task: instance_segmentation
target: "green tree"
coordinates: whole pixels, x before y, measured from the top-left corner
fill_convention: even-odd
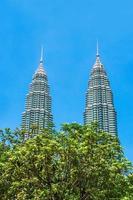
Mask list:
[[[24,140],[24,133],[18,130],[17,137],[16,136],[9,140],[5,140],[3,134],[3,138],[1,141],[1,145],[6,144],[6,150],[2,147],[2,151],[0,159],[0,176],[0,200],[28,200],[30,199],[39,200],[107,200],[111,199],[126,200],[133,199],[133,184],[132,165],[124,156],[121,146],[119,144],[118,138],[109,134],[99,130],[96,124],[92,124],[91,126],[84,126],[74,123],[72,124],[64,124],[60,132],[55,134],[55,132],[48,129],[43,130],[42,133],[28,139],[29,140]]]

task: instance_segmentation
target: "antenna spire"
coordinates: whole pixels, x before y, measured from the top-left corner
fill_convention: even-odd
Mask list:
[[[99,57],[99,44],[97,39],[97,45],[96,52],[96,56]]]
[[[94,68],[99,67],[101,67],[102,66],[100,61],[99,48],[98,41],[97,39],[96,52],[96,61],[94,65]]]
[[[41,48],[41,54],[40,63],[43,63],[43,53],[44,49],[42,45]]]

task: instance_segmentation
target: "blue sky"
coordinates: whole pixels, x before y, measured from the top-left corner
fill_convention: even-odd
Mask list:
[[[54,120],[57,127],[64,122],[71,122],[76,121],[82,123],[82,114],[84,110],[85,102],[85,93],[87,88],[87,84],[91,68],[95,60],[96,48],[96,41],[98,38],[100,45],[100,52],[101,58],[109,77],[114,96],[115,105],[118,115],[118,122],[119,136],[127,157],[133,161],[133,74],[133,0],[124,1],[116,0],[109,1],[105,0],[39,0],[2,0],[0,8],[0,75],[0,128],[9,127],[13,129],[20,126],[21,120],[21,114],[24,110],[25,98],[32,76],[38,65],[40,57],[40,48],[43,43],[45,51],[45,68],[47,72],[51,90]]]

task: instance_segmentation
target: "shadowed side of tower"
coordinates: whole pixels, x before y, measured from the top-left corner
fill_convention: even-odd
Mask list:
[[[31,128],[33,124],[34,125],[40,130],[49,127],[49,125],[53,123],[53,118],[51,110],[51,100],[50,91],[48,83],[48,79],[43,65],[44,65],[43,58],[43,49],[42,47],[41,53],[41,57],[39,65],[34,75],[33,76],[32,81],[30,85],[29,92],[26,97],[26,103],[25,110],[22,115],[22,129],[28,130],[29,132]]]
[[[86,105],[84,115],[84,124],[91,124],[91,122],[98,122],[99,126],[100,129],[110,133],[113,134],[117,134],[117,117],[116,112],[114,107],[113,96],[110,85],[110,83],[105,70],[100,60],[100,57],[98,49],[98,45],[97,44],[97,49],[96,60],[91,72],[88,84],[88,87],[86,95]]]

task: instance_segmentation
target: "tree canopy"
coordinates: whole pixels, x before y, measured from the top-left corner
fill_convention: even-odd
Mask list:
[[[96,124],[92,124],[91,126],[84,126],[74,123],[71,124],[64,124],[59,132],[52,131],[47,129],[41,131],[42,133],[35,135],[26,140],[24,138],[24,132],[17,129],[14,133],[9,129],[0,132],[1,136],[0,149],[0,199],[3,200],[30,200],[28,199],[37,200],[106,200],[112,199],[125,200],[133,200],[133,182],[132,165],[125,157],[117,137],[99,130]],[[31,131],[31,137],[34,131]]]

